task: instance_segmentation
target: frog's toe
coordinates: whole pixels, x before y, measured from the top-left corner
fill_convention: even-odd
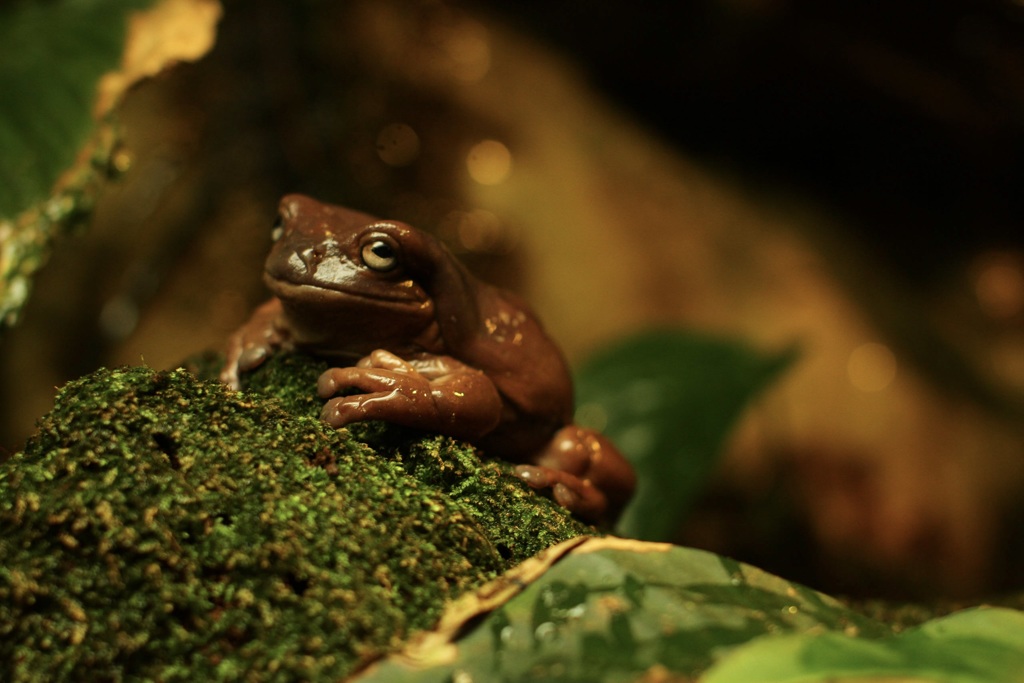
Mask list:
[[[530,465],[519,465],[514,468],[514,474],[527,483],[531,488],[538,489],[549,488],[553,483],[552,472],[549,468]]]
[[[320,416],[321,420],[336,429],[341,427],[347,424],[344,413],[337,404],[338,400],[330,400],[322,408]]]
[[[579,485],[571,487],[563,482],[556,483],[552,490],[555,501],[580,518],[591,523],[597,523],[603,520],[607,507],[607,502],[605,496],[588,482],[583,480],[577,480]]]
[[[317,395],[321,398],[326,398],[335,395],[338,391],[339,385],[334,373],[329,370],[320,375],[317,382]]]
[[[337,429],[352,423],[367,419],[365,412],[361,407],[361,396],[357,397],[340,397],[329,400],[322,409],[320,417],[322,421]]]
[[[237,365],[231,364],[224,367],[219,374],[219,381],[235,391],[240,390],[240,380]]]
[[[237,362],[238,370],[243,371],[250,370],[262,364],[270,356],[270,350],[267,346],[250,344],[245,346],[239,355]]]
[[[378,369],[385,369],[403,373],[418,374],[412,365],[397,355],[389,351],[382,349],[377,349],[369,355],[362,358],[356,363],[356,367],[367,369],[373,368]]]

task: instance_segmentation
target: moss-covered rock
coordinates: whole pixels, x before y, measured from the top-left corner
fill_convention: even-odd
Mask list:
[[[551,544],[590,530],[507,474],[507,465],[480,462],[471,449],[445,438],[374,425],[336,432],[314,418],[320,404],[310,392],[319,361],[284,355],[251,376],[250,392],[237,393],[183,371],[157,372],[143,368],[102,370],[67,385],[25,449],[0,468],[0,680],[70,679],[259,680],[342,676],[401,643],[412,630],[430,627],[449,600]]]

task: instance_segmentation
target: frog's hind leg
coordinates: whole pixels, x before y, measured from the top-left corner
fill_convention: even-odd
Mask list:
[[[534,464],[518,465],[515,473],[534,489],[550,488],[556,502],[587,521],[609,525],[614,522],[632,495],[635,485],[635,477],[632,467],[608,439],[595,431],[570,424],[558,431],[549,444],[534,460]]]

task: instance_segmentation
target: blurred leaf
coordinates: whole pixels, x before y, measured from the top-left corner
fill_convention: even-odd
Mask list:
[[[691,680],[733,648],[768,634],[838,632],[856,636],[881,637],[892,632],[886,626],[856,614],[828,597],[749,566],[700,550],[612,538],[585,540],[518,594],[477,624],[471,611],[462,625],[473,624],[473,630],[455,643],[428,635],[401,655],[388,658],[356,679],[362,681],[416,682],[466,680],[634,681],[645,671],[659,670],[681,676],[656,680]],[[481,590],[484,595],[508,593],[489,586]],[[506,587],[519,582],[506,578],[498,583]],[[448,624],[453,639],[462,632]]]
[[[834,633],[815,635],[806,634],[758,640],[734,651],[709,671],[703,680],[707,683],[792,683],[808,681],[927,681],[935,683],[988,683],[994,681],[1024,681],[1024,613],[1008,609],[979,607],[931,621],[893,637],[876,641],[853,639]]]
[[[638,476],[637,493],[621,518],[616,532],[624,536],[648,540],[668,540],[703,487],[716,461],[727,433],[751,397],[779,374],[796,357],[793,351],[769,357],[736,343],[680,331],[658,331],[631,338],[592,358],[577,374],[577,422],[600,430],[612,439],[633,464]]]
[[[45,260],[51,239],[89,211],[96,183],[111,164],[115,136],[107,116],[129,86],[179,60],[198,58],[209,49],[220,10],[216,0],[54,0],[47,2],[13,2],[0,9],[0,120],[0,325],[12,325],[28,295],[32,276]]]
[[[126,1],[117,3],[21,2],[7,5],[0,20],[0,86],[7,95],[0,102],[0,215],[11,219],[30,205],[45,198],[62,172],[70,166],[91,132],[93,102],[100,76],[118,65],[123,47],[126,13],[143,3]]]

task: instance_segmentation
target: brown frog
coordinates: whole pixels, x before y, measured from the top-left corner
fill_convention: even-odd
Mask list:
[[[239,372],[258,366],[275,349],[298,349],[341,363],[319,377],[317,393],[327,400],[321,418],[336,428],[362,420],[383,420],[467,440],[489,456],[519,462],[515,472],[533,488],[550,488],[556,501],[588,521],[613,521],[633,492],[636,478],[630,465],[607,439],[591,430],[571,425],[574,398],[565,359],[523,300],[474,278],[437,239],[404,223],[375,217],[294,194],[281,199],[273,246],[265,265],[264,281],[275,297],[259,307],[248,322],[230,338],[222,381],[237,389]]]

